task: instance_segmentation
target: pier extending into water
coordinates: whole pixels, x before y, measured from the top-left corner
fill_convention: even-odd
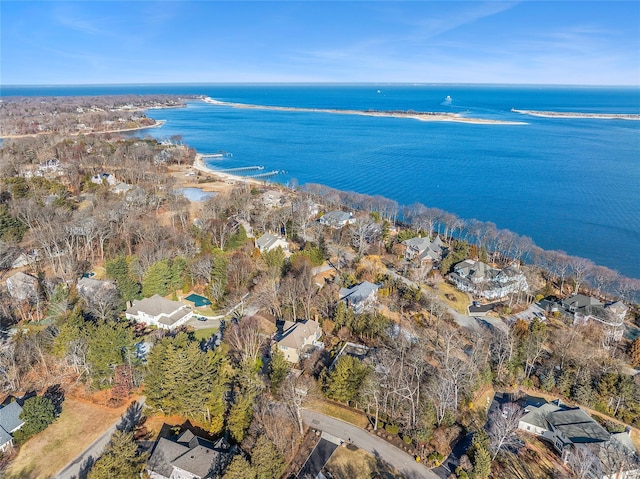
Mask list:
[[[258,165],[256,166],[238,167],[234,168],[224,169],[216,169],[215,171],[223,173],[232,173],[245,171],[260,170],[264,170],[264,166],[260,166]]]
[[[249,176],[246,177],[250,178],[264,178],[278,175],[284,173],[284,170],[274,170],[272,171],[263,173]]]
[[[213,153],[203,153],[199,155],[203,158],[209,158],[220,159],[230,157],[234,156],[233,155],[232,153],[224,151],[219,151],[221,152]]]

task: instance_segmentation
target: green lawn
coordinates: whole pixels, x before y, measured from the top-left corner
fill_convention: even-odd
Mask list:
[[[218,332],[219,328],[207,328],[203,329],[199,329],[194,331],[194,337],[198,340],[206,340],[208,339],[216,333]]]

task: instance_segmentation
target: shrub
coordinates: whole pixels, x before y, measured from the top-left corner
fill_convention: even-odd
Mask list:
[[[407,435],[406,434],[403,438],[403,440],[407,445],[411,445],[412,443],[412,438]]]
[[[385,429],[388,433],[396,435],[399,431],[399,427],[397,425],[387,424],[386,426],[385,424]]]

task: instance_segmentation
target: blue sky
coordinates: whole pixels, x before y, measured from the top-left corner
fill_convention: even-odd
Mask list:
[[[611,1],[435,2],[420,1],[292,2],[225,2],[113,1],[37,2],[1,0],[0,5],[0,84],[172,83],[177,82],[351,82],[502,83],[616,85],[640,85],[640,1],[615,2]]]

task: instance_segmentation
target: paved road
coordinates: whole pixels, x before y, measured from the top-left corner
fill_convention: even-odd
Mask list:
[[[94,461],[99,457],[113,434],[119,426],[126,428],[127,423],[131,421],[132,416],[138,414],[131,407],[125,412],[121,418],[112,425],[98,438],[78,456],[55,475],[53,479],[84,479]],[[141,411],[144,404],[145,398],[141,398],[136,404],[140,411]]]
[[[337,419],[313,411],[303,410],[303,419],[310,427],[324,431],[334,436],[350,441],[356,446],[378,456],[393,467],[406,479],[439,479],[437,475],[425,466],[415,461],[413,457],[382,439],[362,429]]]

